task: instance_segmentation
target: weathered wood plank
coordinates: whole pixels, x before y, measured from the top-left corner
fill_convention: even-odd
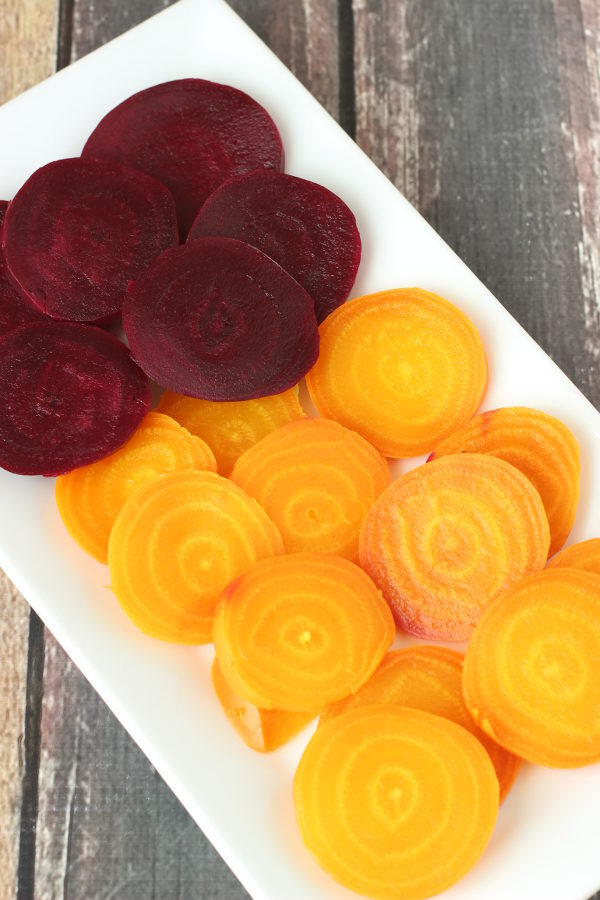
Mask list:
[[[29,608],[4,574],[0,572],[0,804],[0,897],[10,898],[16,895],[19,846],[23,766],[22,747],[25,710]]]
[[[4,574],[0,572],[0,869],[0,897],[13,898],[17,894],[23,778],[28,748],[24,746],[27,672],[27,659],[30,618],[29,607]],[[53,72],[56,50],[57,7],[54,0],[27,0],[23,3],[3,5],[0,19],[0,103],[5,102]]]

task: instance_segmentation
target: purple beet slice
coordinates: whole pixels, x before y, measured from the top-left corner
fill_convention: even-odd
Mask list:
[[[22,296],[53,318],[82,322],[106,322],[118,316],[128,283],[139,275],[158,254],[179,242],[174,201],[169,191],[162,183],[134,169],[112,161],[74,158],[55,161],[37,170],[26,182],[9,205],[5,218],[2,240],[7,275]]]
[[[126,346],[116,338],[99,328],[80,324],[43,321],[20,326],[0,338],[0,467],[19,474],[56,475],[95,461],[115,451],[130,437],[150,407],[150,391],[147,377],[133,361]]]
[[[228,177],[258,169],[281,169],[283,165],[283,150],[280,135],[272,119],[263,107],[245,93],[232,87],[205,80],[189,78],[158,84],[131,96],[107,114],[92,133],[83,150],[83,155],[109,158],[127,163],[152,175],[169,187],[175,197],[182,238],[186,235],[203,201]]]
[[[42,320],[46,318],[40,309],[24,299],[12,285],[6,273],[1,254],[0,255],[0,336],[21,325],[29,322]],[[4,217],[8,206],[8,201],[0,201],[0,237],[2,233]]]
[[[188,240],[211,235],[236,238],[257,247],[281,265],[313,298],[319,323],[347,298],[354,282],[361,257],[361,242],[354,215],[345,203],[335,194],[319,184],[280,172],[257,172],[229,179],[208,198],[191,227]]]
[[[133,357],[149,376],[161,386],[180,393],[217,401],[244,400],[282,392],[296,384],[316,361],[319,340],[313,302],[307,292],[280,266],[260,251],[242,242],[227,238],[203,238],[165,252],[129,289],[123,308],[123,324]]]

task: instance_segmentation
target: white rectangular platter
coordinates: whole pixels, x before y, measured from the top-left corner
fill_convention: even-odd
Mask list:
[[[264,104],[282,131],[288,172],[319,182],[337,192],[355,212],[365,248],[354,295],[397,286],[418,285],[444,295],[471,317],[482,335],[490,363],[490,386],[483,406],[530,405],[560,417],[574,431],[582,450],[582,499],[571,541],[600,535],[600,415],[281,63],[221,0],[183,0],[174,6],[0,108],[0,197],[10,199],[33,170],[52,159],[78,155],[89,132],[110,108],[138,89],[175,77],[198,76],[234,85]],[[291,789],[294,769],[312,728],[277,753],[264,757],[247,750],[223,716],[210,686],[211,648],[179,648],[146,638],[126,619],[108,588],[109,571],[79,550],[66,533],[55,510],[52,479],[18,477],[0,471],[0,563],[94,687],[99,692],[256,900],[348,900],[353,895],[324,875],[302,845],[295,826]],[[502,810],[492,840],[479,864],[457,885],[443,895],[450,900],[583,900],[600,887],[600,765],[573,771],[554,771],[525,765]]]

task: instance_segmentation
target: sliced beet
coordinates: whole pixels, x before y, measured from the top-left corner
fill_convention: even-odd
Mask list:
[[[314,363],[318,353],[318,332],[312,298],[288,273],[262,252],[242,242],[226,238],[204,238],[165,252],[129,289],[123,308],[123,323],[133,356],[146,373],[161,386],[187,395],[220,401],[249,399],[281,392],[295,385]]]
[[[277,262],[302,285],[313,298],[319,323],[347,298],[354,282],[361,257],[361,242],[354,214],[338,196],[319,184],[279,172],[256,172],[229,179],[209,197],[201,209],[191,228],[188,240],[211,235],[236,238],[257,247]]]
[[[56,475],[95,461],[113,452],[129,438],[150,407],[149,380],[133,361],[126,346],[117,339],[99,328],[79,324],[44,321],[21,326],[0,338],[0,467],[21,474]]]
[[[283,150],[280,135],[272,119],[263,107],[245,93],[232,87],[205,80],[189,78],[158,84],[131,96],[107,114],[92,133],[83,150],[83,155],[108,158],[125,162],[156,177],[169,187],[175,197],[182,237],[186,235],[203,201],[228,177],[261,168],[280,170],[283,164]]]
[[[17,327],[28,322],[37,321],[46,318],[40,309],[24,299],[21,295],[12,285],[6,273],[1,253],[0,255],[0,336]],[[8,201],[0,201],[0,238],[2,233],[4,217],[8,206]]]
[[[75,158],[55,161],[37,170],[26,182],[9,205],[5,218],[2,240],[7,274],[16,288],[23,296],[53,318],[83,322],[105,322],[118,317],[128,282],[135,279],[162,250],[179,243],[174,201],[168,189],[158,181],[132,168],[111,161]]]

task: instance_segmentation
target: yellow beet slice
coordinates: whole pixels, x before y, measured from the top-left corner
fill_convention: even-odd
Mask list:
[[[320,355],[306,379],[311,398],[320,413],[358,432],[387,456],[396,458],[416,456],[430,451],[457,428],[466,423],[477,410],[487,386],[487,364],[481,340],[473,324],[459,309],[441,297],[417,288],[404,288],[385,291],[355,299],[336,309],[320,326]]]
[[[319,418],[303,418],[280,427],[243,454],[234,467],[231,478],[259,502],[279,528],[288,552],[308,551],[333,553],[358,562],[358,534],[366,513],[390,481],[388,462],[359,435],[330,420]]]
[[[78,468],[57,478],[55,492],[58,509],[66,528],[81,547],[101,562],[107,563],[109,535],[117,515],[127,498],[139,487],[168,472],[189,469],[216,471],[216,460],[211,450],[205,442],[191,434],[171,417],[151,411],[142,421],[133,435],[120,449],[98,462]]]
[[[564,549],[553,557],[547,564],[547,568],[553,568],[558,567],[579,569],[600,575],[600,538],[594,538],[588,540],[576,543]]]
[[[112,588],[123,609],[145,634],[167,641],[191,644],[211,641],[214,608],[224,587],[260,559],[283,552],[283,545],[278,530],[258,504],[231,482],[214,473],[189,471],[169,473],[137,490],[126,502],[117,517],[109,539],[108,559]]]
[[[496,600],[483,616],[472,637],[466,655],[463,676],[463,691],[468,708],[480,727],[501,744],[525,759],[541,765],[564,768],[581,766],[600,761],[600,576],[579,570],[558,568],[546,570],[521,581]]]
[[[343,558],[324,554],[300,553],[262,560],[226,588],[215,613],[213,636],[218,663],[233,692],[256,706],[267,709],[310,712],[359,689],[375,669],[394,638],[395,631],[392,614],[372,581],[359,567]]]
[[[320,724],[337,715],[360,706],[376,704],[390,704],[415,708],[449,719],[472,733],[485,747],[494,766],[500,787],[500,802],[506,796],[514,781],[521,763],[520,759],[495,742],[476,725],[465,704],[462,691],[463,654],[443,647],[425,645],[387,652],[372,676],[357,693],[325,707],[320,718]]]
[[[329,720],[317,729],[301,759],[294,780],[294,799],[298,826],[303,839],[322,867],[339,882],[357,893],[380,900],[421,900],[441,892],[460,879],[480,857],[493,830],[498,810],[498,782],[486,750],[468,731],[448,720],[419,710],[396,706],[378,705],[358,707]]]
[[[441,458],[417,467],[394,481],[373,506],[364,522],[360,537],[360,560],[391,606],[397,622],[404,630],[426,639],[459,640],[468,638],[484,610],[493,599],[522,577],[542,569],[546,561],[550,537],[547,518],[539,494],[528,479],[512,465],[492,456],[465,453]]]
[[[578,445],[572,433],[560,420],[539,410],[523,407],[506,407],[479,414],[440,444],[430,458],[434,459],[444,455],[465,452],[490,454],[509,462],[526,475],[539,492],[548,517],[551,535],[550,555],[556,553],[564,544],[574,523],[579,496],[580,461]]]
[[[292,712],[280,710],[266,710],[246,701],[233,691],[224,677],[217,660],[215,658],[212,669],[212,680],[216,695],[227,717],[239,735],[250,748],[260,752],[271,752],[286,743],[303,729],[318,714],[314,712]]]
[[[157,409],[171,416],[188,429],[191,433],[200,437],[210,446],[216,457],[219,473],[228,476],[238,458],[248,449],[272,431],[291,420],[303,417],[304,413],[300,404],[297,387],[279,394],[243,401],[219,402],[185,396],[171,391],[164,391]]]

